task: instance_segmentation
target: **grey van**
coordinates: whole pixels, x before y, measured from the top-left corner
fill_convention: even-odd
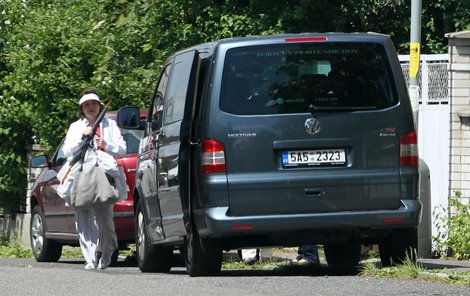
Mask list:
[[[408,255],[412,258],[417,245],[417,230],[422,208],[418,194],[418,160],[417,141],[409,98],[395,49],[389,37],[374,33],[329,33],[264,36],[227,39],[195,46],[175,53],[164,64],[151,101],[145,126],[145,136],[141,142],[136,177],[135,192],[137,257],[140,270],[167,272],[172,266],[172,254],[175,249],[182,250],[189,276],[211,275],[220,272],[223,250],[267,246],[296,246],[308,243],[323,244],[328,265],[338,268],[350,268],[358,265],[362,244],[378,244],[382,263],[386,266],[401,262]],[[138,128],[139,108],[125,107],[118,113],[118,122],[123,128]]]

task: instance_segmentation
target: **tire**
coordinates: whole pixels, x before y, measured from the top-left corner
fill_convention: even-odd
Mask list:
[[[398,265],[403,264],[407,258],[413,263],[416,263],[416,257],[418,237],[417,227],[412,229],[402,229],[398,230],[393,234],[382,240],[379,244],[379,251],[381,262],[383,267],[388,267],[394,265]]]
[[[189,223],[187,227],[188,231],[185,240],[185,248],[184,255],[187,272],[191,277],[202,276],[210,276],[220,274],[222,263],[222,251],[219,240],[215,239],[201,239],[198,234],[193,224]]]
[[[150,244],[147,234],[147,229],[142,208],[142,204],[138,202],[136,210],[136,219],[135,223],[136,231],[135,230],[136,238],[136,256],[139,269],[143,272],[169,272],[172,266],[173,249],[169,247],[157,246]]]
[[[56,242],[45,237],[44,221],[40,211],[40,207],[36,205],[33,209],[31,218],[30,227],[30,240],[32,252],[35,258],[39,262],[56,262],[60,259],[62,252],[62,245]]]
[[[334,269],[345,270],[357,270],[360,259],[361,251],[361,244],[356,242],[349,241],[338,244],[324,244],[324,250],[326,259],[329,266]]]

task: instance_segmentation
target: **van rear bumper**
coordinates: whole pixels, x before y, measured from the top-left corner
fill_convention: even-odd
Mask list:
[[[395,210],[352,211],[280,215],[246,216],[228,216],[228,207],[223,207],[209,208],[196,214],[196,223],[201,237],[224,237],[253,235],[283,233],[293,231],[329,229],[352,230],[364,230],[383,229],[406,228],[417,226],[420,222],[422,205],[419,200],[401,200],[402,206]]]

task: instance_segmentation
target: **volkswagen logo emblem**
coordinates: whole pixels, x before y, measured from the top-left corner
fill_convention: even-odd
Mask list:
[[[320,130],[320,124],[318,120],[314,118],[310,118],[306,120],[304,124],[304,127],[307,133],[312,134],[317,134]]]

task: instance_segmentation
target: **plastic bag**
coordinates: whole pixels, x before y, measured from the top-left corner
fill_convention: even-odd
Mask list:
[[[117,189],[119,193],[119,201],[123,201],[123,200],[127,199],[127,187],[126,180],[123,167],[117,165],[115,158],[111,155],[103,151],[97,150],[96,152],[98,160],[98,164],[106,173],[114,178],[114,182]]]

